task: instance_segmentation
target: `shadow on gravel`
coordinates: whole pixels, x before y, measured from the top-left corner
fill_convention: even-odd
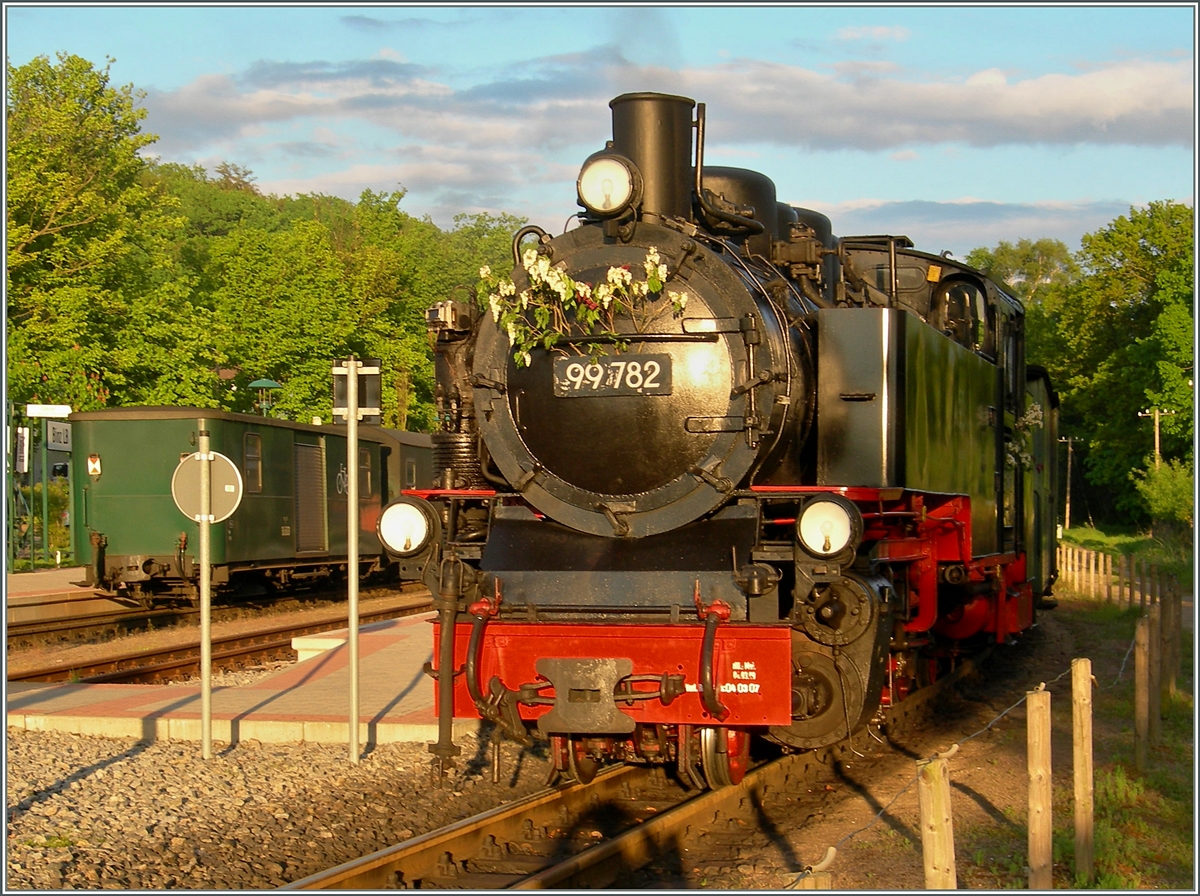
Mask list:
[[[6,814],[8,824],[26,815],[35,805],[47,801],[70,785],[86,779],[96,772],[121,761],[135,757],[147,749],[150,743],[140,741],[126,750],[113,756],[77,770],[51,785],[8,808]]]
[[[1015,832],[1022,832],[1026,830],[1003,814],[991,801],[974,789],[957,781],[951,781],[951,786],[971,799],[995,822]]]
[[[775,822],[765,811],[762,794],[757,791],[751,794],[750,801],[758,826],[758,830],[762,832],[774,846],[787,865],[788,870],[795,873],[802,871],[804,866],[794,851],[788,839]]]
[[[921,842],[919,833],[892,814],[887,812],[882,812],[884,806],[870,794],[864,786],[847,775],[841,763],[837,763],[834,772],[837,778],[868,804],[872,811],[877,815],[890,827],[895,831],[915,843]]]

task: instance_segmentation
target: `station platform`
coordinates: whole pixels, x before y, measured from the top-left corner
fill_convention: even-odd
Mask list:
[[[26,603],[35,598],[42,598],[55,595],[80,596],[92,594],[92,589],[74,584],[85,580],[88,571],[85,567],[75,566],[15,573],[7,572],[5,593],[8,604],[19,603]]]
[[[232,744],[250,740],[278,743],[323,742],[348,744],[350,699],[349,649],[344,630],[293,639],[293,645],[305,659],[246,686],[212,688],[212,740]],[[142,740],[201,740],[201,690],[199,685],[28,683],[9,682],[7,688],[7,723],[10,728],[60,731],[111,737],[135,737]],[[433,711],[434,681],[422,671],[432,655],[432,612],[362,626],[359,637],[359,741],[364,747],[393,742],[428,742],[437,740],[437,721]],[[455,720],[454,736],[478,732],[478,720]]]

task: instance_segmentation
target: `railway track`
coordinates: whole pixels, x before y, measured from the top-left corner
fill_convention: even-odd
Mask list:
[[[179,622],[198,614],[197,610],[165,608],[156,610],[132,609],[77,615],[65,618],[47,619],[8,623],[5,630],[9,646],[53,637],[59,640],[79,640],[106,630],[129,630],[151,625],[158,627]]]
[[[99,592],[92,595],[63,598],[55,597],[39,602],[29,602],[10,607],[5,636],[10,649],[49,641],[70,642],[93,640],[109,634],[147,629],[161,629],[176,625],[198,623],[200,610],[193,606],[149,608],[128,605],[127,601]],[[217,604],[212,610],[214,622],[245,618],[247,614],[286,612],[292,605],[303,607],[305,602],[336,604],[345,600],[345,594],[318,590],[304,595],[286,594],[235,604]],[[373,586],[363,590],[363,600],[374,595],[395,593],[395,587]],[[410,582],[399,589],[405,593],[425,591],[422,585]]]
[[[772,793],[800,792],[829,773],[834,763],[851,754],[858,756],[876,734],[866,729],[850,739],[821,750],[786,755],[754,767],[739,784],[705,792],[687,791],[657,768],[628,765],[604,770],[589,784],[569,784],[544,791],[289,884],[283,890],[419,888],[434,889],[531,889],[607,887],[660,858],[676,860],[691,847],[721,849],[724,841],[739,842],[749,833],[746,822]],[[963,662],[955,672],[884,713],[884,731],[904,730],[925,714],[934,701],[975,668],[977,661]]]
[[[199,633],[197,629],[196,640],[170,647],[127,651],[82,664],[66,665],[59,663],[9,673],[8,681],[69,681],[81,683],[152,683],[191,677],[199,674],[200,654]],[[214,636],[212,643],[213,667],[219,669],[240,668],[267,660],[295,656],[291,643],[293,638],[345,625],[345,607],[336,607],[318,617],[309,617],[301,624],[287,620],[224,636]],[[360,615],[362,624],[424,612],[431,606],[428,591],[415,591],[376,606],[364,607]]]

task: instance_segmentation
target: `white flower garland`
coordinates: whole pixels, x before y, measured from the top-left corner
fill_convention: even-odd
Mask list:
[[[1013,441],[1005,441],[1006,457],[1006,462],[1009,466],[1027,468],[1032,468],[1034,463],[1032,456],[1026,449],[1028,436],[1034,428],[1042,426],[1044,422],[1043,408],[1040,404],[1034,403],[1029,406],[1024,414],[1015,421],[1014,428]]]
[[[650,247],[642,266],[645,279],[635,276],[628,266],[611,266],[604,282],[595,285],[571,279],[561,266],[554,266],[548,257],[531,248],[523,252],[522,265],[528,276],[530,287],[518,293],[512,279],[495,279],[489,266],[480,267],[477,292],[481,305],[485,302],[499,328],[507,334],[517,366],[522,367],[531,364],[531,351],[536,348],[551,349],[563,338],[574,334],[588,336],[602,335],[613,336],[618,352],[625,347],[615,327],[615,319],[622,314],[630,316],[645,308],[646,302],[662,297],[669,272],[655,247]],[[676,318],[684,312],[688,298],[685,292],[669,290],[664,293]],[[593,350],[598,353],[603,347],[594,345]]]

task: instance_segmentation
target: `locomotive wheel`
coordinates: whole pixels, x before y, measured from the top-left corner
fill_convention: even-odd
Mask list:
[[[709,787],[715,790],[740,783],[749,767],[750,735],[743,730],[724,728],[703,728],[700,733],[701,739],[701,759],[704,775]]]
[[[676,777],[685,787],[699,791],[705,790],[708,786],[702,768],[702,763],[699,757],[699,736],[693,726],[680,724],[678,732],[676,764]]]
[[[585,741],[581,738],[564,735],[551,735],[551,757],[554,769],[559,774],[583,784],[588,784],[594,779],[601,766],[601,762],[588,754]]]
[[[568,743],[567,756],[570,775],[578,782],[585,785],[592,782],[600,768],[601,764],[599,760],[588,755],[584,741],[579,738],[570,738]]]

